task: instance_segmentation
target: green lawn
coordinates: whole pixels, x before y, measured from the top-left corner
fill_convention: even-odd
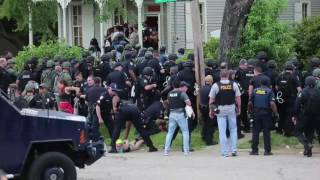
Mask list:
[[[271,132],[271,143],[272,149],[279,149],[287,147],[294,148],[301,147],[296,137],[285,137],[281,135],[274,132]],[[251,136],[248,141],[248,139],[247,139],[242,142],[238,144],[238,148],[241,149],[251,149]],[[259,144],[259,148],[263,148],[264,147],[264,143],[262,133],[260,133]]]
[[[197,150],[201,149],[205,147],[205,145],[201,138],[201,135],[200,130],[196,129],[192,134],[192,136],[191,147],[196,150]],[[155,146],[160,150],[160,149],[164,149],[165,140],[167,132],[161,132],[161,133],[151,136],[151,138]],[[172,149],[173,148],[175,150],[181,150],[182,146],[182,135],[180,132],[175,140],[174,140]],[[108,146],[110,143],[110,138],[105,127],[101,127],[100,130],[100,131],[105,138],[105,142]],[[129,139],[130,141],[135,139],[134,138],[136,137],[135,129],[133,127],[130,132]],[[123,133],[122,131],[121,138],[123,138]],[[216,134],[215,137],[217,137]]]

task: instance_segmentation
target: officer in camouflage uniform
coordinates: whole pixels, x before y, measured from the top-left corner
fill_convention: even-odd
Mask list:
[[[67,84],[69,86],[73,85],[72,84],[72,79],[70,74],[70,70],[71,66],[70,62],[64,62],[62,65],[62,72],[58,75],[56,76],[54,84],[54,92],[58,92],[58,85],[59,81],[64,80]]]
[[[47,61],[46,65],[46,69],[42,72],[41,77],[41,83],[44,83],[50,92],[51,91],[53,90],[53,89],[55,78],[56,77],[56,73],[53,68],[54,66],[54,62],[52,60],[48,60],[50,61]]]
[[[314,86],[318,89],[320,89],[320,68],[315,68],[317,69],[313,70],[313,75],[316,79],[316,86]]]
[[[7,72],[8,72],[10,77],[10,82],[8,83],[14,83],[18,76],[18,72],[16,71],[14,67],[15,67],[15,63],[16,64],[14,59],[10,59],[9,61],[8,59]]]

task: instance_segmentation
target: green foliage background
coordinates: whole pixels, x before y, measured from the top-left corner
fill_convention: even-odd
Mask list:
[[[17,26],[16,31],[21,31],[28,32],[29,12],[29,5],[32,10],[32,14],[33,22],[32,20],[33,29],[34,33],[38,33],[42,34],[44,39],[54,38],[54,32],[57,20],[57,1],[47,1],[39,2],[35,3],[30,0],[0,0],[0,19],[6,18],[10,20],[14,20],[17,22]]]
[[[284,63],[287,59],[295,55],[294,51],[294,47],[296,42],[293,31],[293,27],[283,22],[278,19],[281,13],[286,8],[288,4],[288,0],[256,0],[252,8],[249,16],[247,20],[247,24],[242,31],[242,34],[240,42],[240,48],[230,51],[229,55],[230,59],[233,63],[237,63],[242,58],[250,58],[254,57],[258,51],[266,51],[271,58],[276,60],[280,65]]]
[[[60,56],[66,58],[67,60],[71,60],[72,58],[76,58],[80,61],[85,50],[79,47],[75,46],[70,47],[65,43],[60,43],[52,41],[47,41],[49,42],[44,42],[39,46],[25,47],[23,51],[20,51],[16,57],[16,67],[18,71],[22,70],[26,61],[30,59],[32,57],[44,58],[46,57],[52,59],[56,56]]]
[[[297,54],[297,56],[301,59],[306,60],[316,55],[316,56],[320,57],[320,16],[316,17],[309,18],[305,20],[300,24],[296,24],[295,36],[297,40],[296,46],[295,46]]]

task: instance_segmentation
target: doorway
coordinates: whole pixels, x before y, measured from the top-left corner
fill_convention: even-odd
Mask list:
[[[160,30],[159,15],[146,15],[145,22],[145,26],[143,38],[144,40],[144,47],[149,48],[147,47],[151,47],[155,50],[158,50],[159,48]]]

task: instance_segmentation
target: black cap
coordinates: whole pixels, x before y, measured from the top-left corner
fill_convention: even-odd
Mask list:
[[[111,88],[112,91],[118,92],[122,92],[122,89],[119,89],[117,84],[116,83],[112,83],[107,87]]]
[[[258,51],[256,58],[259,60],[268,60],[268,57],[266,52],[264,51],[260,51],[259,53]]]
[[[294,70],[295,67],[294,66],[292,62],[291,61],[287,61],[285,65],[285,70]]]

